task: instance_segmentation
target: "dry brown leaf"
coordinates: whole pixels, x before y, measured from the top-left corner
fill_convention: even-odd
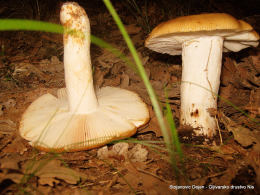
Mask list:
[[[142,185],[142,179],[139,175],[135,175],[137,174],[135,173],[128,171],[126,175],[123,176],[123,178],[121,177],[118,178],[118,182],[124,184],[126,184],[126,181],[130,184],[133,189],[137,189],[138,187],[138,185]]]
[[[50,60],[46,59],[44,59],[40,61],[39,66],[41,70],[41,71],[46,72],[54,72],[52,73],[58,72],[62,72],[64,71],[64,67],[62,62],[59,60],[57,56],[52,56]]]
[[[3,105],[0,104],[0,116],[4,115],[3,114]]]
[[[7,101],[2,104],[8,111],[9,109],[14,107],[16,104],[16,100],[12,98],[8,99]]]
[[[144,66],[145,66],[149,59],[149,56],[143,56],[141,52],[137,51],[137,53],[139,57],[140,58],[143,65]],[[130,60],[130,61],[134,63],[135,62],[133,57],[130,52],[128,56],[127,56]]]
[[[78,172],[66,167],[62,166],[60,161],[56,160],[44,159],[45,160],[35,161],[27,161],[25,165],[22,167],[23,171],[27,174],[33,174],[34,172],[34,175],[39,177],[39,181],[43,184],[53,185],[51,184],[58,181],[55,179],[59,179],[63,180],[69,184],[76,184],[82,179],[86,179],[87,177],[85,174]]]
[[[114,144],[112,148],[111,152],[117,155],[122,156],[125,158],[127,158],[128,154],[129,143],[128,145],[128,143],[120,142],[115,144]]]
[[[28,57],[29,56],[25,56],[21,54],[18,55],[10,56],[9,59],[11,62],[23,61],[27,59]]]
[[[132,38],[132,40],[135,46],[138,47],[142,46],[143,44],[143,35],[141,33],[134,35]]]
[[[109,51],[105,49],[104,50],[103,48],[102,53],[101,55],[97,57],[98,65],[104,68],[112,68],[113,65],[121,61],[121,59],[117,57],[112,53]]]
[[[58,184],[61,182],[53,177],[40,177],[38,181],[40,185],[48,185],[52,187],[56,184]]]
[[[257,71],[260,72],[260,51],[258,55],[254,55],[250,56],[252,63],[252,64]]]
[[[129,152],[129,159],[130,157],[131,161],[136,162],[145,162],[147,159],[148,155],[148,151],[147,149],[142,147],[141,144],[138,144],[134,146]]]
[[[126,74],[122,74],[121,77],[121,82],[120,87],[123,88],[127,88],[128,87],[130,83],[130,79],[128,75]]]
[[[258,131],[251,131],[248,129],[240,125],[239,125],[234,121],[224,115],[224,113],[221,113],[220,115],[220,119],[221,121],[225,126],[227,130],[233,133],[234,137],[234,139],[244,147],[248,147],[253,145],[253,149],[256,151],[260,152],[260,132]]]
[[[100,159],[107,159],[109,156],[109,151],[107,146],[105,146],[103,147],[98,149],[97,153],[97,157]]]
[[[128,143],[120,142],[115,144],[114,144],[111,150],[109,150],[107,146],[101,147],[103,148],[98,149],[97,154],[98,158],[100,159],[115,158],[121,160],[122,158],[125,159],[129,158],[131,161],[136,162],[143,162],[147,160],[148,152],[148,151],[139,144],[135,145],[131,150],[128,150],[129,146],[129,144]]]
[[[25,79],[32,73],[36,75],[39,79],[47,81],[48,80],[48,76],[35,66],[29,63],[22,62],[20,63],[15,64],[15,69],[12,75],[14,78],[21,79]]]
[[[104,86],[119,86],[120,84],[120,77],[118,76],[116,77],[111,78],[107,79],[104,79]]]
[[[96,88],[101,88],[102,84],[103,86],[104,80],[104,75],[108,73],[108,70],[104,71],[103,72],[100,68],[96,67],[98,68],[95,68],[94,75],[94,83]]]
[[[3,150],[3,152],[8,153],[18,153],[22,155],[23,154],[28,150],[24,144],[21,137],[17,137],[13,140],[11,140],[11,143],[6,146]]]
[[[18,162],[20,161],[20,160],[12,158],[6,157],[7,158],[0,159],[1,169],[6,169],[19,170]]]
[[[232,59],[228,57],[226,57],[224,63],[223,62],[223,67],[221,71],[221,79],[222,85],[223,83],[226,87],[229,83],[234,83],[235,79],[235,74],[237,71],[237,70]]]
[[[114,158],[119,159],[123,159],[119,157],[124,157],[122,158],[126,159],[128,155],[128,151],[129,145],[128,143],[120,142],[115,144],[114,144],[111,150],[109,150],[107,146],[101,147],[103,148],[98,149],[97,154],[98,158],[101,159]]]
[[[0,173],[0,183],[1,183],[5,180],[9,179],[18,184],[19,183],[20,183],[24,175],[20,173]]]
[[[134,24],[129,24],[131,25],[125,25],[125,28],[128,34],[130,35],[139,33],[141,31],[141,27],[139,27]],[[117,29],[111,32],[112,37],[113,36],[121,36],[121,32]]]
[[[141,27],[139,27],[134,24],[129,24],[131,25],[126,25],[125,27],[129,35],[130,34],[136,34],[140,32],[141,31]]]
[[[251,90],[250,99],[250,100],[248,104],[249,105],[247,105],[243,108],[247,110],[250,112],[255,115],[260,115],[260,89],[258,88],[259,89]]]
[[[155,133],[156,137],[161,137],[162,135],[162,133],[158,124],[157,118],[156,117],[152,117],[149,123],[149,124],[150,125],[145,128],[139,131],[139,133],[142,133],[151,132]]]
[[[260,185],[260,153],[258,152],[250,151],[252,152],[247,153],[247,155],[248,163],[253,167],[256,174],[256,182],[259,187]]]
[[[5,134],[10,134],[14,132],[15,132],[16,128],[16,124],[11,120],[9,119],[5,119],[7,120],[0,120],[0,133]]]
[[[227,99],[229,99],[232,95],[236,93],[237,92],[233,90],[235,90],[233,85],[231,84],[229,84],[225,87],[221,87],[220,92],[220,97]]]

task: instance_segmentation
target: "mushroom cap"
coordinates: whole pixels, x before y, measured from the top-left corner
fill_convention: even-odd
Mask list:
[[[253,30],[252,26],[244,21],[237,19],[228,14],[222,13],[211,13],[207,14],[203,14],[186,16],[176,18],[160,24],[152,30],[145,42],[145,46],[152,50],[162,53],[166,53],[172,55],[181,55],[182,51],[182,43],[186,41],[198,38],[202,36],[222,36],[224,40],[224,51],[238,51],[247,47],[254,46],[255,48],[258,44],[259,37],[258,33]]]
[[[97,95],[99,106],[97,110],[88,114],[75,114],[69,111],[67,95],[65,88],[59,89],[56,97],[50,94],[45,94],[34,101],[26,110],[22,117],[19,130],[22,137],[30,141],[30,144],[37,148],[46,151],[75,151],[89,149],[103,145],[114,140],[122,139],[131,136],[135,133],[137,128],[148,122],[149,118],[149,112],[146,105],[136,93],[123,89],[111,87],[104,87],[97,92]]]

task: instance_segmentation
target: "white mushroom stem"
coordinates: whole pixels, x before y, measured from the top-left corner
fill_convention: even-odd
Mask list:
[[[76,28],[80,30],[69,34],[64,34],[64,59],[65,79],[70,111],[76,114],[85,114],[90,113],[96,110],[98,106],[98,102],[95,93],[93,85],[92,68],[91,64],[90,51],[90,28],[88,18],[83,15],[76,21],[70,21],[78,25]],[[66,21],[70,19],[70,14],[67,15],[67,12],[61,12],[64,13],[60,19]],[[81,37],[84,36],[84,38]]]
[[[180,123],[185,125],[189,125],[196,129],[197,129],[196,134],[199,135],[204,135],[211,137],[215,134],[216,126],[216,122],[215,117],[211,116],[208,109],[217,109],[217,96],[219,88],[220,83],[221,65],[223,45],[223,38],[219,36],[208,36],[186,41],[182,44],[183,49],[182,56],[183,68],[182,73],[181,96],[181,112]]]

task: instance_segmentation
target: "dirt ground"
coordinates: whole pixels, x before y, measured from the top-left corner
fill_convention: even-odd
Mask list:
[[[178,178],[168,160],[163,143],[155,144],[155,147],[141,145],[137,143],[126,143],[110,144],[104,147],[85,151],[55,154],[38,151],[30,146],[27,141],[21,138],[18,131],[20,119],[26,108],[38,97],[48,92],[55,93],[58,88],[65,87],[63,63],[63,44],[62,35],[49,33],[17,31],[0,33],[1,52],[0,61],[0,194],[6,194],[148,194],[255,194],[260,193],[260,130],[259,126],[260,112],[260,48],[249,48],[236,53],[223,53],[223,63],[219,95],[233,103],[237,108],[219,99],[217,117],[219,129],[218,133],[211,142],[192,136],[192,129],[179,126],[181,66],[181,56],[172,56],[155,53],[144,47],[144,41],[151,29],[161,22],[177,16],[207,12],[226,12],[251,24],[259,34],[260,30],[260,19],[259,10],[252,5],[258,1],[250,0],[243,3],[231,0],[223,1],[141,1],[113,1],[116,8],[127,29],[137,49],[152,84],[162,104],[165,104],[164,85],[169,89],[169,100],[178,131],[184,156],[183,162],[175,161],[181,173]],[[133,136],[138,140],[163,141],[162,136],[143,82],[124,62],[109,52],[92,44],[91,49],[92,63],[94,67],[94,81],[97,88],[105,86],[112,86],[124,88],[137,92],[149,107],[151,118],[150,122]],[[11,0],[7,2],[2,0],[0,4],[0,18],[22,18],[43,20],[59,24],[59,12],[62,1],[38,1],[34,0],[20,1]],[[129,51],[111,16],[101,1],[78,1],[84,7],[90,19],[92,34],[114,45],[127,56],[131,58]],[[140,13],[128,2],[136,2],[142,13]],[[180,186],[191,188],[184,190],[175,190]],[[236,108],[243,109],[243,113]]]

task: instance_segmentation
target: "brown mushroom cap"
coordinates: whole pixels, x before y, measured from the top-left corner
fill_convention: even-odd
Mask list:
[[[228,14],[222,13],[211,13],[209,14],[204,14],[185,16],[176,18],[160,24],[155,28],[153,30],[148,37],[145,42],[145,46],[152,50],[162,53],[167,53],[173,55],[181,55],[182,51],[182,43],[188,40],[194,39],[203,36],[222,36],[224,40],[224,51],[238,51],[244,48],[251,46],[258,46],[259,35],[253,29],[251,25],[241,20],[238,20],[232,16]]]

